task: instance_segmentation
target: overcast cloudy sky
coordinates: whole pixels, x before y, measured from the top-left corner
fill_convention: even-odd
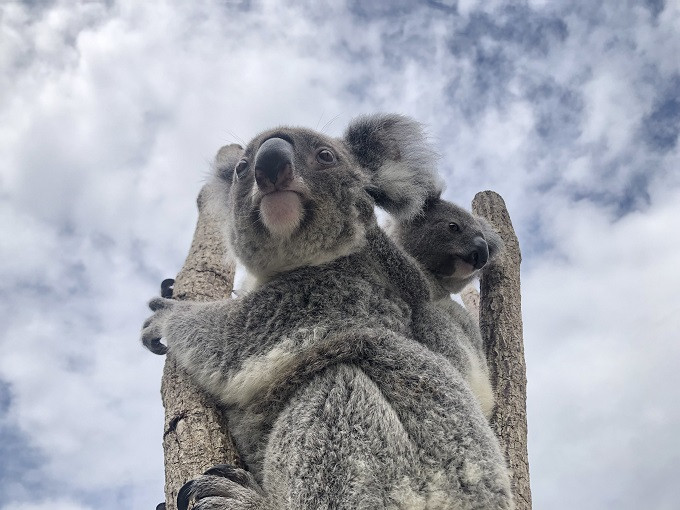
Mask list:
[[[163,359],[144,351],[138,339],[147,299],[157,293],[161,278],[176,275],[188,250],[196,218],[195,200],[217,148],[279,124],[301,125],[339,134],[355,114],[392,110],[413,116],[427,125],[442,154],[449,199],[468,205],[477,190],[494,189],[506,199],[523,251],[523,306],[529,386],[529,447],[535,509],[677,510],[680,499],[680,234],[680,5],[677,0],[477,1],[211,1],[4,1],[0,4],[0,492],[1,510],[151,509],[163,499],[162,416],[159,388]]]

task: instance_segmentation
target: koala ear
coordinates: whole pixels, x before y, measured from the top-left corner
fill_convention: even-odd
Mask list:
[[[500,236],[486,219],[479,216],[474,216],[480,224],[482,232],[487,243],[489,252],[489,259],[494,261],[504,249],[504,244]]]
[[[441,202],[441,190],[434,196],[429,196],[427,197],[423,206],[423,213],[424,213],[435,207],[437,204]]]
[[[379,206],[400,219],[410,219],[420,212],[428,198],[437,196],[442,192],[443,184],[436,171],[436,163],[438,156],[427,139],[421,125],[412,119],[398,114],[378,114],[360,117],[352,121],[345,133],[344,139],[350,150],[368,177],[367,191]]]
[[[215,158],[213,165],[215,176],[229,184],[231,184],[235,167],[239,161],[243,152],[243,148],[237,144],[230,144],[220,148]]]
[[[230,144],[219,149],[212,164],[213,172],[212,176],[200,191],[197,201],[198,209],[203,211],[205,207],[224,204],[224,198],[229,192],[231,186],[236,165],[242,157],[243,149],[239,144]]]

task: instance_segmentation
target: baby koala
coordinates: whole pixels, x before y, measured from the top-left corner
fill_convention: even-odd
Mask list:
[[[485,219],[474,215],[462,208],[437,196],[428,200],[421,214],[412,219],[391,222],[388,229],[393,238],[420,264],[430,281],[433,305],[425,307],[419,320],[414,320],[414,336],[432,350],[446,356],[463,374],[488,420],[491,416],[494,404],[493,390],[478,322],[465,308],[451,298],[450,293],[458,293],[479,274],[481,270],[501,252],[503,247],[502,240]]]

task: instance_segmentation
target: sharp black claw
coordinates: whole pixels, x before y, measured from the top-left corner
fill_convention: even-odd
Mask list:
[[[192,489],[193,485],[193,481],[190,481],[183,485],[180,489],[177,496],[177,506],[178,510],[187,510],[193,493]]]
[[[172,298],[173,294],[175,280],[171,278],[167,278],[161,282],[161,297],[166,298]]]
[[[155,354],[161,355],[165,355],[167,352],[167,346],[160,342],[161,338],[156,338],[149,340],[144,340],[143,343],[145,347]]]

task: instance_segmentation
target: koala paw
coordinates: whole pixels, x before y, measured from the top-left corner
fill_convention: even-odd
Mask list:
[[[167,353],[167,346],[159,342],[164,335],[163,330],[169,313],[178,302],[170,299],[160,298],[154,298],[149,303],[149,308],[155,313],[143,323],[141,337],[143,345],[152,352],[156,354],[162,355]]]
[[[178,492],[177,501],[178,510],[188,510],[189,506],[193,501],[192,510],[219,510],[223,509],[244,510],[264,509],[264,498],[261,489],[250,472],[227,464],[220,464],[208,470],[201,476],[185,484]]]

